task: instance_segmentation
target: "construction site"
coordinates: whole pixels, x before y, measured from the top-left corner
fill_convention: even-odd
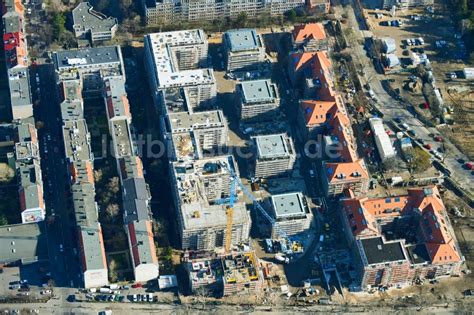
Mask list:
[[[359,215],[357,210],[349,220],[358,219],[357,228],[350,223],[346,226],[339,203],[330,198],[321,200],[325,192],[319,183],[320,171],[314,162],[302,169],[298,154],[298,143],[288,125],[278,130],[281,124],[289,124],[285,120],[259,125],[284,105],[294,103],[293,91],[285,89],[282,81],[251,75],[247,78],[216,72],[213,76],[217,82],[211,83],[206,79],[206,86],[216,84],[218,108],[190,105],[188,86],[163,88],[157,93],[158,105],[161,110],[161,124],[170,162],[170,181],[180,236],[180,249],[184,251],[181,260],[187,274],[190,296],[181,296],[183,303],[212,302],[224,296],[227,303],[258,303],[264,305],[333,304],[354,304],[361,300],[383,295],[390,306],[400,295],[417,289],[413,285],[430,285],[429,281],[460,274],[460,266],[463,262],[451,231],[435,237],[446,239],[456,254],[445,255],[455,262],[453,268],[435,268],[430,265],[438,256],[424,242],[435,229],[449,229],[444,208],[431,215],[432,210],[418,210],[422,213],[401,216],[394,203],[404,202],[394,197],[383,216],[378,212]],[[355,179],[342,177],[329,184],[327,192],[339,198],[361,198],[368,189],[370,176],[362,161],[357,160],[355,172],[343,170]],[[350,123],[350,116],[336,91],[326,87],[335,104],[340,124]],[[379,197],[381,204],[386,203],[388,195],[408,193],[404,187],[390,187],[384,191],[372,190],[369,195]],[[312,73],[321,80],[330,74],[330,60],[324,62],[323,54],[319,53],[321,68]],[[219,47],[212,56],[213,63],[226,62],[225,47]],[[325,164],[337,174],[347,157]],[[229,150],[237,146],[252,157],[242,162],[242,157]],[[352,139],[348,128],[337,127],[346,139]],[[383,221],[372,231],[372,216]],[[347,195],[347,187],[354,188],[357,196]],[[351,233],[367,226],[362,233],[363,238]],[[237,64],[232,64],[231,74],[240,72]],[[348,152],[351,158],[355,153],[355,143]],[[164,35],[168,43],[175,34],[171,33]],[[202,63],[194,63],[194,67],[208,67]],[[179,77],[180,66],[172,69]],[[414,212],[415,205],[411,203],[407,208]],[[309,93],[319,93],[317,85]],[[320,46],[311,42],[309,49]],[[412,230],[421,230],[415,235],[410,234]],[[204,97],[197,103],[210,101]],[[379,135],[384,135],[386,130],[380,129]],[[434,207],[439,207],[438,201],[433,201]],[[201,85],[197,79],[192,86]],[[336,142],[339,133],[331,138]],[[229,101],[220,105],[220,99]],[[173,49],[180,50],[176,44]]]

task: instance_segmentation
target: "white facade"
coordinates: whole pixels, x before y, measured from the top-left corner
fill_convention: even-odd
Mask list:
[[[390,139],[385,130],[382,119],[378,118],[370,118],[369,122],[371,129],[374,135],[375,142],[380,156],[382,161],[395,156],[395,151],[392,144]]]
[[[159,99],[160,91],[170,88],[184,88],[194,101],[195,103],[199,104],[203,102],[213,102],[217,93],[216,82],[212,68],[199,68],[207,64],[208,44],[206,34],[201,30],[187,30],[185,31],[179,31],[149,34],[145,38],[146,67],[151,85],[154,90],[154,96],[155,104],[159,105]]]

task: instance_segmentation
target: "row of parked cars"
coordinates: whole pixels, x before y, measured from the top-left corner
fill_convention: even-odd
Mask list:
[[[116,292],[118,293],[110,294],[99,294],[97,295],[88,293],[87,295],[86,293],[86,298],[88,301],[109,302],[124,302],[125,300],[125,296],[120,294],[120,292]],[[138,294],[128,295],[127,297],[128,301],[133,302],[154,302],[156,301],[155,297],[152,293],[149,293],[145,294]]]

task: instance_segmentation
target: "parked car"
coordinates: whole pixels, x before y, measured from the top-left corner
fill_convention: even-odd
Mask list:
[[[142,288],[142,284],[138,283],[133,284],[131,287],[134,288]]]
[[[428,150],[431,150],[432,146],[431,145],[427,143],[428,144],[424,144],[423,147]]]
[[[470,297],[474,296],[474,289],[468,289],[464,291],[463,294],[466,297]]]
[[[437,142],[442,142],[443,140],[443,138],[441,136],[437,135],[438,136],[434,136],[434,140]]]

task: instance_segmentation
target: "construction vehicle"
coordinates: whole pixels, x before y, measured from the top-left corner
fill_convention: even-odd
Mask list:
[[[227,221],[226,232],[225,249],[227,253],[230,250],[232,234],[232,222],[233,208],[236,197],[236,184],[238,184],[244,194],[251,200],[255,207],[270,223],[272,227],[276,229],[277,235],[280,240],[282,247],[288,248],[285,250],[281,249],[281,253],[277,253],[278,257],[284,259],[276,259],[286,263],[290,263],[290,257],[285,256],[298,252],[303,252],[303,247],[300,242],[292,241],[288,238],[287,234],[277,226],[275,221],[260,204],[246,187],[240,180],[232,166],[223,163],[222,167],[227,169],[231,177],[231,190],[229,198],[220,199],[216,201],[216,204],[228,204],[226,214],[227,212]]]
[[[235,201],[235,175],[231,180],[231,186],[230,190],[229,203],[226,209],[226,214],[227,218],[226,225],[226,232],[225,247],[225,251],[226,253],[230,251],[230,250],[232,235],[233,212],[233,209]]]

